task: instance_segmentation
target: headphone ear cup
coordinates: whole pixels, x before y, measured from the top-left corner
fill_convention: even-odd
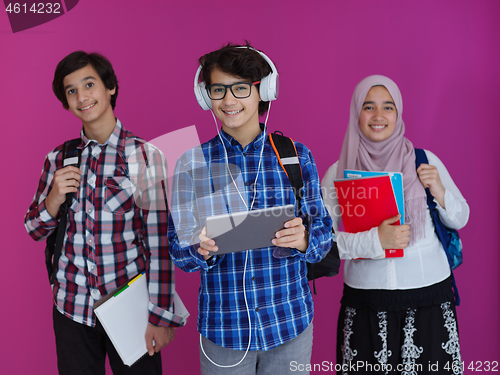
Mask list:
[[[203,110],[208,110],[212,109],[212,105],[211,100],[208,95],[205,84],[205,82],[204,81],[197,84],[194,89],[195,95],[198,102],[198,103]]]
[[[270,73],[269,75],[261,79],[259,91],[260,96],[262,101],[271,101],[277,99],[278,93],[278,80],[277,82],[278,75],[274,73]]]
[[[267,77],[262,78],[260,83],[259,92],[259,93],[261,100],[266,102],[269,101],[269,76],[265,76]]]

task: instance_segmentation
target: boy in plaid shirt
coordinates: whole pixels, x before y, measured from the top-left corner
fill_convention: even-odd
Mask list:
[[[77,51],[65,57],[57,66],[53,82],[53,91],[65,109],[71,110],[82,123],[79,149],[81,153],[80,168],[63,165],[62,144],[47,155],[36,194],[25,218],[25,226],[31,237],[38,241],[45,239],[56,229],[60,218],[59,210],[68,193],[73,193],[73,200],[68,209],[66,230],[61,254],[55,273],[53,293],[54,304],[53,315],[59,374],[104,374],[105,357],[107,352],[114,374],[162,374],[161,358],[159,351],[175,337],[174,327],[185,324],[183,320],[173,314],[174,269],[169,256],[166,234],[167,212],[162,185],[167,176],[164,158],[159,150],[124,129],[114,113],[118,91],[118,82],[111,63],[102,55]],[[150,297],[149,310],[149,322],[145,337],[149,354],[130,367],[124,365],[93,312],[93,303],[142,271],[146,271]]]

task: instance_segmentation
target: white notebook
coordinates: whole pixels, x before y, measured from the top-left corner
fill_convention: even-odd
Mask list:
[[[137,276],[125,285],[116,289],[98,301],[94,302],[94,312],[104,328],[107,334],[121,358],[124,364],[130,366],[147,353],[145,334],[147,328],[149,315],[149,295],[147,287],[146,277],[144,273]],[[177,293],[174,293],[174,301],[175,315],[187,318],[189,314]]]

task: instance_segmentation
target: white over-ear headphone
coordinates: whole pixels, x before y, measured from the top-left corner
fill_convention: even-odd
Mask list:
[[[277,99],[279,90],[278,72],[273,62],[263,53],[251,47],[240,46],[239,48],[249,48],[259,53],[264,58],[271,68],[271,73],[265,77],[262,78],[260,83],[259,92],[262,101],[271,101]],[[202,68],[202,66],[200,65],[196,73],[194,81],[194,92],[197,100],[200,106],[203,110],[208,110],[212,109],[211,100],[206,89],[206,85],[204,81],[198,83]]]

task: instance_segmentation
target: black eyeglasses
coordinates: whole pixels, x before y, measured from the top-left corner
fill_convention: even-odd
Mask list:
[[[222,100],[226,95],[227,89],[229,88],[233,96],[238,99],[243,99],[249,97],[251,94],[251,87],[261,82],[261,81],[251,83],[245,82],[236,83],[228,85],[219,84],[215,84],[207,86],[206,87],[210,99],[215,100]]]

